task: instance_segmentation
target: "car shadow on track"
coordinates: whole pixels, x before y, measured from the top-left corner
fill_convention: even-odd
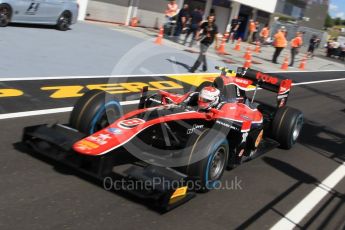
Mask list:
[[[274,158],[268,157],[262,157],[263,161],[274,168],[282,172],[296,180],[297,182],[291,186],[270,202],[266,204],[263,208],[258,211],[235,229],[245,229],[254,224],[260,218],[266,213],[273,210],[282,216],[284,215],[274,208],[278,203],[284,199],[291,193],[298,189],[301,185],[306,184],[316,184],[318,180],[315,178],[295,167],[289,164]],[[302,226],[297,226],[300,227]]]
[[[344,99],[340,96],[330,93],[331,91],[320,90],[315,88],[315,87],[307,85],[302,85],[304,86],[299,86],[302,88],[309,91],[316,93],[318,95],[324,96],[328,98],[343,104],[345,104],[345,99]]]
[[[344,153],[345,145],[345,135],[340,133],[325,126],[312,121],[307,120],[304,124],[299,140],[301,144],[326,157],[334,160],[340,163],[345,162],[345,151]]]
[[[312,184],[318,186],[321,182],[314,177],[295,167],[287,163],[277,159],[269,157],[262,157],[262,160],[270,166],[292,178],[297,182],[293,184],[287,189],[275,198],[268,203],[262,208],[236,228],[237,229],[246,229],[250,226],[254,225],[256,221],[266,214],[267,212],[272,211],[279,215],[279,216],[284,217],[284,213],[280,212],[276,207],[279,203],[300,187],[306,184]],[[316,219],[320,218],[320,216],[332,202],[337,202],[333,209],[329,213],[323,220],[320,226],[327,227],[334,217],[333,213],[340,209],[345,203],[345,195],[333,189],[328,192],[332,195],[327,200],[308,220],[303,226],[296,223],[296,228],[303,229],[307,229]],[[318,229],[324,229],[323,227]]]
[[[316,153],[331,159],[341,164],[341,163],[345,161],[345,155],[344,151],[345,147],[345,135],[342,134],[320,124],[307,120],[306,120],[299,138],[299,144],[306,146]],[[285,215],[274,208],[281,201],[287,197],[301,186],[307,184],[312,184],[317,186],[321,183],[318,179],[291,165],[280,160],[265,156],[261,158],[265,163],[295,180],[296,182],[274,199],[241,224],[235,229],[244,229],[254,224],[260,218],[269,211],[273,211],[282,217]],[[327,209],[329,213],[323,219],[319,229],[327,228],[334,218],[334,214],[345,204],[345,195],[333,189],[329,193],[331,194],[322,205],[308,220],[308,221],[301,226],[297,225],[298,228],[307,229],[316,219],[320,219],[320,215]],[[328,207],[331,206],[332,210],[330,212]]]

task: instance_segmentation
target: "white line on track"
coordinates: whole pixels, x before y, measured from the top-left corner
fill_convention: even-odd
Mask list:
[[[41,110],[29,111],[12,113],[2,114],[0,114],[0,120],[6,119],[17,118],[32,116],[43,115],[61,113],[68,112],[72,111],[73,107],[65,107],[61,108],[58,108]]]
[[[170,76],[179,76],[181,75],[186,76],[190,75],[192,76],[201,75],[205,75],[205,73],[186,73],[182,74],[153,74],[127,75],[108,75],[88,76],[63,76],[43,77],[32,77],[12,78],[0,78],[0,82],[5,81],[22,81],[41,80],[52,80],[71,79],[90,79],[109,78],[122,78],[141,77],[151,77]],[[206,73],[212,75],[218,73]]]
[[[65,107],[61,108],[58,108],[41,110],[29,111],[12,113],[2,114],[0,114],[0,120],[15,118],[27,117],[32,116],[44,115],[60,113],[68,112],[72,111],[73,107]],[[122,105],[130,105],[139,103],[139,100],[133,100],[131,101],[125,101],[119,103]]]
[[[327,72],[345,72],[345,68],[344,70],[319,70],[309,71],[305,70],[303,71],[299,70],[291,71],[292,70],[286,71],[265,71],[268,73],[312,73]]]
[[[186,75],[186,76],[191,75],[196,75],[215,74],[219,74],[217,73],[182,73],[178,74],[137,74],[115,75],[101,75],[91,76],[93,75],[87,76],[63,76],[41,77],[32,77],[10,78],[1,78],[0,76],[0,82],[3,81],[20,81],[39,80],[47,80],[68,79],[77,79],[108,78],[116,78],[137,77],[150,77],[167,76],[167,75],[171,76]],[[304,73],[325,72],[344,72],[345,74],[345,70],[320,70],[316,71],[267,71],[270,73],[293,73],[297,72]]]
[[[311,81],[307,82],[293,83],[293,86],[304,85],[313,84],[322,83],[333,82],[337,81],[341,81],[345,80],[345,78],[340,78],[338,79],[331,79],[327,80]]]
[[[345,177],[345,161],[325,179],[313,190],[304,198],[280,220],[270,229],[273,230],[279,230],[284,229],[284,230],[297,228],[296,227],[324,197],[331,192],[334,187]]]

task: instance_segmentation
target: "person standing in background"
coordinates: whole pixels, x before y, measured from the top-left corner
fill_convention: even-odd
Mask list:
[[[232,43],[234,43],[234,39],[235,41],[238,37],[238,30],[240,26],[241,22],[238,18],[239,17],[236,17],[231,20],[231,24],[227,26],[230,26],[230,35],[227,40],[228,43],[231,38]]]
[[[255,21],[255,29],[252,36],[252,42],[256,42],[257,40],[257,36],[259,28],[260,25],[258,21]]]
[[[249,26],[249,34],[247,40],[247,42],[251,43],[252,41],[253,43],[253,35],[256,29],[256,27],[255,23],[253,19],[250,19]]]
[[[318,39],[317,35],[314,34],[310,40],[309,43],[308,51],[307,56],[308,58],[312,58],[314,55],[314,53],[315,47],[316,49],[320,41],[320,39]]]
[[[302,37],[302,33],[301,32],[297,32],[296,35],[296,37],[291,40],[291,61],[289,66],[291,66],[291,68],[294,64],[295,57],[299,52],[299,50],[303,43]]]
[[[183,7],[178,14],[177,19],[177,25],[174,36],[176,36],[178,41],[178,39],[179,37],[182,32],[182,31],[186,26],[187,22],[189,18],[189,5],[185,3]]]
[[[198,59],[196,61],[192,67],[191,66],[190,72],[193,73],[198,69],[201,64],[203,64],[202,69],[205,73],[207,70],[207,68],[206,53],[209,47],[209,45],[210,47],[215,40],[216,44],[216,50],[218,47],[218,42],[217,38],[218,30],[217,26],[215,23],[215,15],[211,15],[207,17],[207,22],[202,23],[200,27],[200,31],[197,36],[198,41],[200,37],[200,51]]]
[[[334,38],[332,44],[331,42],[332,48],[331,57],[334,56],[334,57],[338,56],[340,44],[336,38]]]
[[[175,0],[170,0],[167,6],[167,8],[165,12],[165,15],[167,19],[167,22],[169,22],[173,20],[174,20],[174,18],[178,13],[178,6]]]
[[[345,61],[345,43],[344,43],[340,45],[340,49],[339,60]]]
[[[263,27],[260,33],[260,41],[262,44],[266,44],[265,43],[267,40],[269,36],[270,32],[270,30],[268,24],[265,24],[264,29]]]
[[[277,60],[279,56],[282,51],[287,45],[286,35],[286,31],[285,27],[281,27],[278,32],[274,35],[274,42],[273,42],[275,49],[275,53],[274,51],[272,62],[276,64],[278,64]]]
[[[331,37],[327,42],[327,48],[326,46],[327,50],[327,53],[326,51],[327,57],[331,57],[331,56],[333,52],[333,40]]]
[[[191,13],[190,18],[190,27],[186,35],[184,40],[183,45],[186,45],[188,37],[191,35],[189,34],[193,34],[192,39],[190,43],[189,47],[192,47],[193,43],[195,39],[200,25],[203,19],[202,13],[201,12],[199,8],[197,8]]]

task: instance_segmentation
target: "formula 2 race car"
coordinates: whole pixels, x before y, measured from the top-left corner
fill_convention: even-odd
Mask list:
[[[230,169],[278,146],[288,149],[295,144],[303,124],[303,115],[300,111],[286,106],[286,104],[292,81],[288,79],[283,80],[254,70],[239,68],[234,76],[227,76],[231,71],[225,68],[218,68],[223,73],[212,82],[204,82],[194,91],[182,95],[162,91],[148,96],[148,89],[144,88],[137,109],[124,115],[120,104],[112,95],[100,90],[91,90],[84,94],[76,103],[70,117],[69,124],[41,125],[25,128],[22,142],[36,153],[52,158],[100,180],[107,184],[121,180],[120,189],[140,198],[149,200],[151,204],[163,211],[167,211],[189,200],[199,191],[204,192],[217,187],[225,169]],[[258,104],[253,101],[259,88],[277,93],[277,106]],[[250,99],[247,95],[248,88],[254,92]],[[135,183],[136,186],[127,186]]]

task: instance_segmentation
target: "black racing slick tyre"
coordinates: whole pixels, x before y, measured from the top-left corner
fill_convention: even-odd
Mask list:
[[[10,6],[6,4],[0,4],[0,27],[6,27],[10,22],[11,17],[12,13]]]
[[[223,79],[221,77],[217,77],[214,81],[213,83],[214,87],[215,87],[221,91],[224,90],[225,85]]]
[[[211,83],[213,82],[206,81],[204,82],[202,82],[195,90],[195,92],[201,92],[202,89],[206,87],[214,85]]]
[[[72,14],[68,11],[64,11],[60,16],[58,19],[56,26],[58,30],[62,31],[66,31],[69,30],[70,24],[71,26],[72,18]]]
[[[196,140],[192,149],[191,156],[194,154],[201,154],[205,157],[201,160],[197,162],[191,164],[187,166],[187,175],[192,178],[196,178],[194,189],[200,192],[206,192],[215,188],[219,186],[220,180],[227,165],[229,154],[229,144],[227,139],[225,135],[219,132],[212,130],[205,130]]]
[[[302,112],[296,109],[285,106],[285,107],[278,109],[275,115],[272,125],[271,133],[271,137],[280,143],[280,147],[286,149],[290,149],[296,142],[298,138],[302,128],[303,124],[303,116]]]
[[[236,97],[236,91],[235,86],[231,84],[229,85],[225,85],[224,80],[220,77],[218,77],[214,80],[213,85],[214,87],[220,90],[220,93],[225,101]]]
[[[88,135],[92,134],[108,126],[124,114],[123,113],[122,108],[120,104],[112,95],[105,92],[101,90],[92,90],[85,93],[76,103],[71,113],[70,118],[69,125],[79,131]]]

